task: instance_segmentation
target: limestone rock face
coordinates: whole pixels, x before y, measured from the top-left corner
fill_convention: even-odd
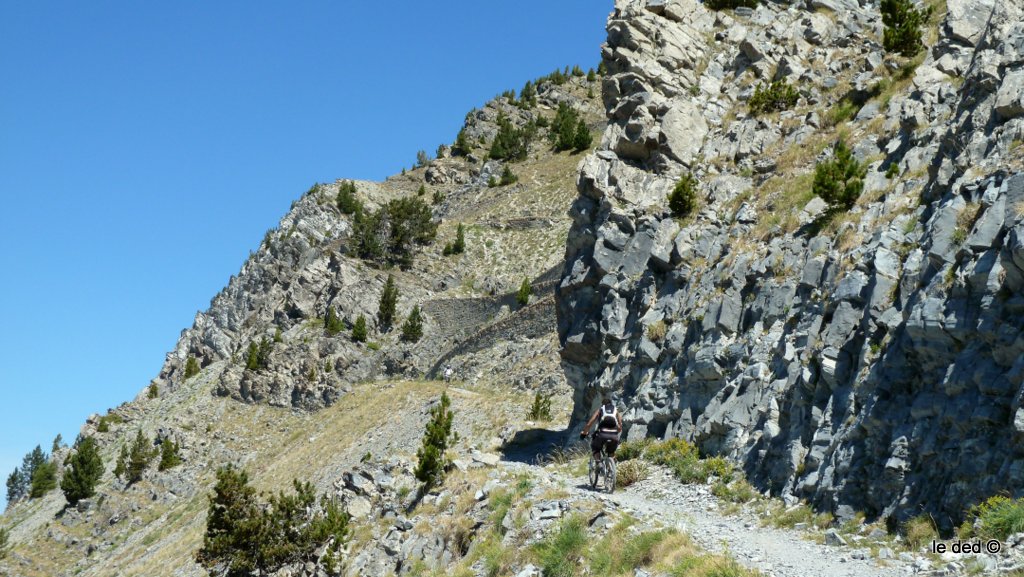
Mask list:
[[[609,124],[598,151],[583,160],[562,277],[556,293],[563,366],[575,391],[574,430],[582,425],[604,393],[621,399],[627,437],[683,437],[740,463],[757,486],[789,498],[804,498],[841,516],[857,511],[900,519],[927,511],[946,529],[959,522],[966,505],[1024,484],[1024,300],[1024,106],[1024,25],[1024,3],[950,1],[948,14],[908,88],[876,100],[873,89],[887,74],[877,7],[857,2],[811,2],[831,10],[810,11],[802,4],[766,3],[751,11],[709,11],[698,2],[619,0],[608,22],[604,100]],[[827,157],[836,134],[824,120],[842,95],[863,104],[842,123],[851,149],[868,168],[864,195],[849,212],[830,220],[825,202],[808,194],[815,163]],[[784,77],[801,95],[794,109],[755,117],[746,105],[755,84]],[[666,199],[677,179],[688,171],[699,180],[696,214],[674,220]],[[665,324],[665,338],[648,338],[654,323]]]

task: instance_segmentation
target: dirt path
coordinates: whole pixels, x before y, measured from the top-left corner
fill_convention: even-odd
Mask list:
[[[649,520],[654,520],[668,527],[675,527],[691,536],[697,544],[709,551],[727,554],[746,567],[758,570],[767,577],[901,577],[918,572],[912,563],[895,559],[881,561],[873,558],[866,547],[825,545],[808,539],[808,534],[797,530],[763,527],[753,512],[745,511],[731,515],[723,513],[718,500],[705,485],[681,484],[665,470],[652,468],[650,478],[610,495],[599,494],[598,498],[632,515]],[[545,467],[544,472],[573,494],[594,496],[584,477],[569,477]]]

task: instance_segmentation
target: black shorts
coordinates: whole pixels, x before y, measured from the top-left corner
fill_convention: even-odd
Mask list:
[[[603,446],[607,447],[607,453],[613,456],[619,444],[619,436],[617,432],[613,431],[602,431],[598,430],[592,437],[591,447],[593,452],[599,452]]]

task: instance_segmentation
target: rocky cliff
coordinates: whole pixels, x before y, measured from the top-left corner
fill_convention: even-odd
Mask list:
[[[605,392],[622,400],[628,437],[681,437],[741,463],[756,486],[789,499],[805,499],[846,519],[858,512],[898,520],[927,512],[946,530],[961,520],[966,507],[1000,491],[1020,495],[1024,474],[1024,64],[1024,4],[1020,0],[984,1],[951,0],[939,4],[925,28],[926,51],[913,60],[887,54],[880,45],[882,26],[877,3],[848,0],[764,3],[755,9],[714,12],[694,0],[619,0],[608,23],[603,94],[609,124],[598,150],[582,162],[562,278],[556,291],[563,366],[576,395],[572,425],[579,427]],[[863,193],[850,211],[832,213],[810,192],[815,164],[828,158],[836,138],[843,138],[868,169]],[[754,116],[748,104],[758,85],[782,79],[797,88],[800,98],[790,110]],[[698,178],[698,211],[686,219],[671,218],[665,198],[685,172]]]

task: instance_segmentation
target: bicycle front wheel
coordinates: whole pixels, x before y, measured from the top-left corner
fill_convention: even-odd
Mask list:
[[[599,470],[600,466],[598,461],[594,459],[593,454],[589,460],[588,469],[588,476],[590,484],[592,489],[596,489],[598,483],[600,471]]]

